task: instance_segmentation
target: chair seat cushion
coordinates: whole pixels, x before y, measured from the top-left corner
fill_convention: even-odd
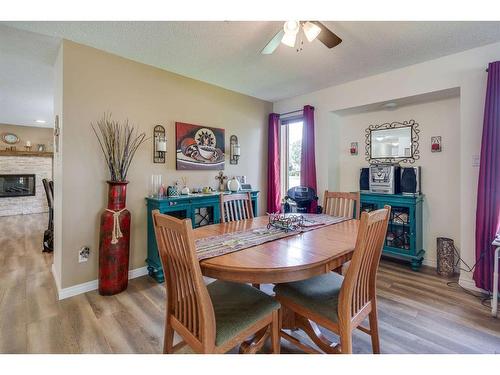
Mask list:
[[[216,345],[219,346],[259,321],[274,310],[279,309],[280,305],[274,298],[259,290],[249,285],[217,280],[207,286],[209,294],[211,298],[214,310],[216,323]]]
[[[338,322],[338,299],[344,277],[334,272],[331,272],[308,279],[294,282],[279,284],[275,286],[274,290],[277,296],[283,296],[304,307],[329,319],[334,322]]]

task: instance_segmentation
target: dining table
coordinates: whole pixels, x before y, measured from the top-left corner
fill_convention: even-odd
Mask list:
[[[343,264],[351,259],[354,251],[359,224],[359,220],[349,219],[335,224],[322,226],[306,231],[298,231],[283,238],[199,261],[203,276],[220,280],[243,283],[250,283],[256,286],[260,284],[293,282],[306,279],[329,272],[341,270]],[[194,229],[194,236],[196,240],[243,231],[250,231],[265,227],[269,222],[268,216],[261,216],[250,219],[209,225]],[[335,345],[323,336],[314,322],[295,317],[291,311],[282,311],[282,329],[301,329],[320,347],[331,347]],[[261,349],[270,332],[264,330],[240,346],[240,353],[253,353]],[[295,344],[305,350],[307,347],[291,336],[284,333],[286,339],[290,341],[296,340]]]

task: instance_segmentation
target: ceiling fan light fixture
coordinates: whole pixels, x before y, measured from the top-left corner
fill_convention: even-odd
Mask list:
[[[285,45],[293,48],[295,46],[296,40],[296,34],[292,33],[287,33],[285,32],[281,41]]]
[[[308,21],[303,24],[303,30],[306,37],[309,42],[311,42],[316,39],[316,37],[320,34],[321,30],[321,28],[309,21]]]
[[[281,42],[286,45],[293,48],[295,45],[296,41],[296,37],[300,29],[300,23],[297,21],[288,21],[286,22],[285,22],[283,27],[284,33],[283,38],[282,36]]]
[[[300,27],[300,23],[297,21],[286,21],[284,24],[283,28],[285,33],[286,34],[290,33],[296,35],[299,31]]]

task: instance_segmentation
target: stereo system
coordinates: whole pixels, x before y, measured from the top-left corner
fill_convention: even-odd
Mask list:
[[[400,194],[400,168],[398,165],[382,164],[378,164],[376,165],[371,165],[370,167],[369,180],[370,192],[376,193],[391,194]]]
[[[421,193],[421,167],[402,167],[392,164],[378,164],[372,165],[368,168],[360,168],[359,187],[360,191],[376,193],[389,194],[417,195]]]

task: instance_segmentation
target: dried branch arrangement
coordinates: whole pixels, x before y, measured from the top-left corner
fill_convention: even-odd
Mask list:
[[[109,169],[111,181],[126,181],[126,176],[132,160],[137,150],[147,139],[145,133],[138,133],[134,127],[129,125],[128,120],[121,124],[117,121],[111,119],[111,114],[104,113],[103,117],[95,123],[90,124],[99,142],[102,151],[104,155]]]

